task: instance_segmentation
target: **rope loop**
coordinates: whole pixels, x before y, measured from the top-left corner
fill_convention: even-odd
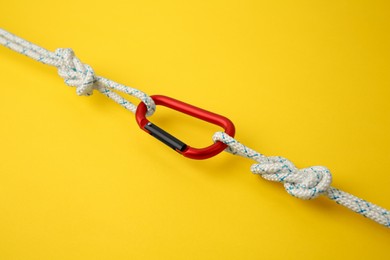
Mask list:
[[[298,198],[306,200],[313,199],[321,195],[325,196],[339,204],[378,223],[390,228],[390,211],[386,209],[341,190],[335,188],[331,186],[332,176],[329,170],[323,166],[314,166],[307,168],[299,169],[290,161],[284,157],[276,156],[265,156],[239,142],[234,138],[223,132],[216,132],[213,136],[213,140],[221,142],[227,145],[226,151],[230,153],[254,160],[257,162],[251,166],[251,171],[267,180],[283,183],[286,190],[289,194]]]
[[[278,156],[269,157],[267,156],[268,162],[252,165],[251,171],[256,174],[260,174],[264,179],[272,181],[284,183],[284,187],[289,194],[295,197],[306,200],[313,199],[326,192],[329,188],[332,181],[332,177],[330,171],[325,167],[321,166],[317,166],[301,169],[296,168],[293,163],[285,158]]]
[[[0,29],[0,44],[8,48],[24,55],[42,63],[45,64],[57,67],[58,73],[64,80],[68,86],[76,87],[76,94],[82,96],[88,96],[92,95],[94,88],[123,107],[131,112],[135,113],[137,106],[116,92],[121,92],[133,96],[145,103],[147,107],[147,117],[153,114],[155,110],[155,104],[151,97],[145,93],[137,89],[127,86],[118,83],[103,77],[95,75],[94,71],[91,66],[80,61],[75,55],[72,49],[66,48],[60,48],[53,52],[23,39],[1,28]]]
[[[76,87],[76,91],[77,95],[81,95],[88,96],[92,95],[94,89],[94,85],[96,81],[96,79],[93,68],[87,64],[82,63],[75,55],[73,50],[69,48],[60,48],[55,51],[55,53],[58,57],[58,63],[56,66],[58,69],[58,74],[63,78],[66,85]]]

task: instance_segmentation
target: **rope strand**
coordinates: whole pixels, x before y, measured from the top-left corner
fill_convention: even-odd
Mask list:
[[[146,104],[148,110],[147,115],[149,116],[153,114],[155,110],[155,103],[147,94],[137,89],[126,86],[100,76],[96,76],[93,69],[87,64],[82,63],[75,55],[72,49],[67,48],[65,49],[60,48],[53,52],[34,44],[8,32],[0,28],[0,44],[12,50],[45,64],[57,67],[58,73],[64,80],[67,85],[70,86],[76,87],[76,93],[79,95],[83,95],[87,96],[92,95],[94,88],[117,103],[133,113],[136,111],[136,105],[127,100],[112,90],[114,90],[136,97]]]
[[[315,198],[321,195],[325,196],[339,204],[378,223],[390,228],[390,211],[345,192],[331,186],[332,178],[330,171],[325,167],[321,166],[317,166],[301,169],[296,168],[292,162],[285,158],[278,156],[265,156],[250,148],[242,144],[230,136],[223,132],[218,132],[213,135],[213,140],[222,142],[228,145],[227,152],[254,160],[256,163],[251,166],[251,171],[267,180],[283,183],[286,190],[289,194],[295,197],[306,200]]]

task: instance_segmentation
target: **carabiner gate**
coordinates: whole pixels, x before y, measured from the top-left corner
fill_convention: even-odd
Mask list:
[[[142,129],[170,147],[186,157],[194,159],[206,159],[216,155],[225,149],[228,146],[220,142],[216,142],[208,147],[202,148],[195,148],[191,147],[157,126],[149,121],[146,117],[147,107],[142,101],[138,106],[136,112],[136,120],[141,129]],[[222,127],[228,135],[234,137],[235,131],[234,125],[228,118],[214,113],[166,96],[158,95],[151,96],[156,105],[161,105],[208,122]]]

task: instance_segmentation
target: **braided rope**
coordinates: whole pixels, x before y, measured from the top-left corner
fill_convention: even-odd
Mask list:
[[[155,110],[155,105],[153,100],[146,94],[140,90],[123,85],[100,76],[96,76],[93,69],[87,64],[83,64],[75,55],[72,49],[66,48],[64,49],[60,48],[53,52],[47,50],[8,32],[0,28],[0,44],[8,48],[31,58],[44,64],[45,64],[57,67],[58,73],[64,80],[67,85],[70,86],[76,87],[76,93],[79,95],[83,95],[87,96],[92,95],[94,88],[128,110],[135,113],[136,109],[135,105],[118,94],[114,90],[136,97],[146,104],[148,110],[147,115],[149,116],[153,114]]]
[[[228,145],[227,152],[247,158],[252,159],[258,163],[251,166],[251,171],[267,180],[283,183],[286,190],[289,194],[295,197],[306,200],[315,198],[322,194],[337,203],[346,207],[353,211],[373,220],[378,223],[390,228],[390,211],[345,192],[331,186],[332,178],[330,171],[325,167],[321,166],[317,166],[301,169],[296,168],[292,162],[285,158],[278,156],[265,156],[242,144],[230,136],[223,132],[218,132],[213,135],[213,140],[222,142]]]
[[[251,171],[256,174],[260,174],[264,178],[271,181],[282,182],[288,193],[296,197],[303,199],[314,199],[320,195],[324,195],[342,205],[387,227],[390,227],[390,212],[385,209],[340,190],[330,186],[332,179],[331,173],[326,167],[318,166],[302,169],[296,168],[293,163],[282,157],[275,156],[271,157],[267,157],[243,145],[225,133],[218,132],[213,136],[213,140],[222,142],[228,145],[227,151],[231,153],[255,160],[258,163],[251,166]],[[87,96],[92,95],[94,88],[135,114],[136,109],[135,105],[115,92],[115,90],[135,97],[139,99],[146,104],[148,110],[147,115],[152,115],[155,110],[155,103],[148,95],[141,91],[115,82],[100,76],[96,76],[93,69],[87,64],[82,63],[75,55],[72,49],[57,49],[54,53],[10,33],[0,28],[0,44],[26,56],[45,64],[57,67],[58,73],[64,80],[67,85],[75,87],[77,95],[83,95]]]

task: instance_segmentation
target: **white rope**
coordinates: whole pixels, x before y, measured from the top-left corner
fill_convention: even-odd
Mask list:
[[[228,145],[227,151],[257,161],[251,168],[252,173],[260,174],[264,179],[284,183],[285,188],[289,194],[302,199],[312,199],[317,197],[322,194],[342,205],[387,227],[390,227],[390,212],[385,209],[330,186],[332,178],[329,170],[321,165],[303,169],[298,169],[288,160],[282,157],[267,157],[243,145],[225,133],[221,132],[217,132],[213,137],[214,141],[219,141]],[[136,97],[146,104],[148,110],[147,115],[152,115],[155,110],[155,103],[148,95],[141,91],[115,82],[100,76],[96,76],[93,69],[88,65],[81,62],[75,55],[72,49],[58,49],[54,52],[49,51],[12,34],[0,28],[0,44],[31,58],[45,64],[57,67],[58,73],[64,80],[67,85],[75,87],[77,95],[83,95],[88,96],[92,94],[94,89],[99,91],[133,113],[137,110],[135,105],[118,94],[114,90]]]
[[[256,161],[257,163],[251,166],[251,172],[261,175],[264,179],[283,183],[286,190],[289,194],[298,198],[307,200],[316,198],[320,195],[326,196],[337,203],[346,207],[389,228],[390,228],[390,211],[345,192],[331,186],[332,178],[330,171],[325,167],[321,166],[317,166],[301,169],[296,168],[292,162],[285,158],[278,156],[265,156],[242,144],[230,136],[223,132],[218,132],[213,135],[213,140],[222,142],[229,146],[226,151],[235,155],[239,155]]]
[[[94,88],[133,113],[136,111],[136,106],[132,103],[113,91],[114,90],[136,97],[146,104],[147,108],[147,115],[149,116],[153,114],[155,110],[155,105],[153,100],[148,95],[141,91],[134,88],[128,87],[100,76],[96,76],[93,69],[87,64],[83,64],[75,55],[72,49],[58,49],[54,52],[49,51],[8,32],[0,28],[0,44],[5,46],[15,51],[31,58],[45,64],[57,67],[58,73],[64,80],[67,85],[70,86],[76,87],[76,93],[79,95],[83,95],[87,96],[92,95]]]

